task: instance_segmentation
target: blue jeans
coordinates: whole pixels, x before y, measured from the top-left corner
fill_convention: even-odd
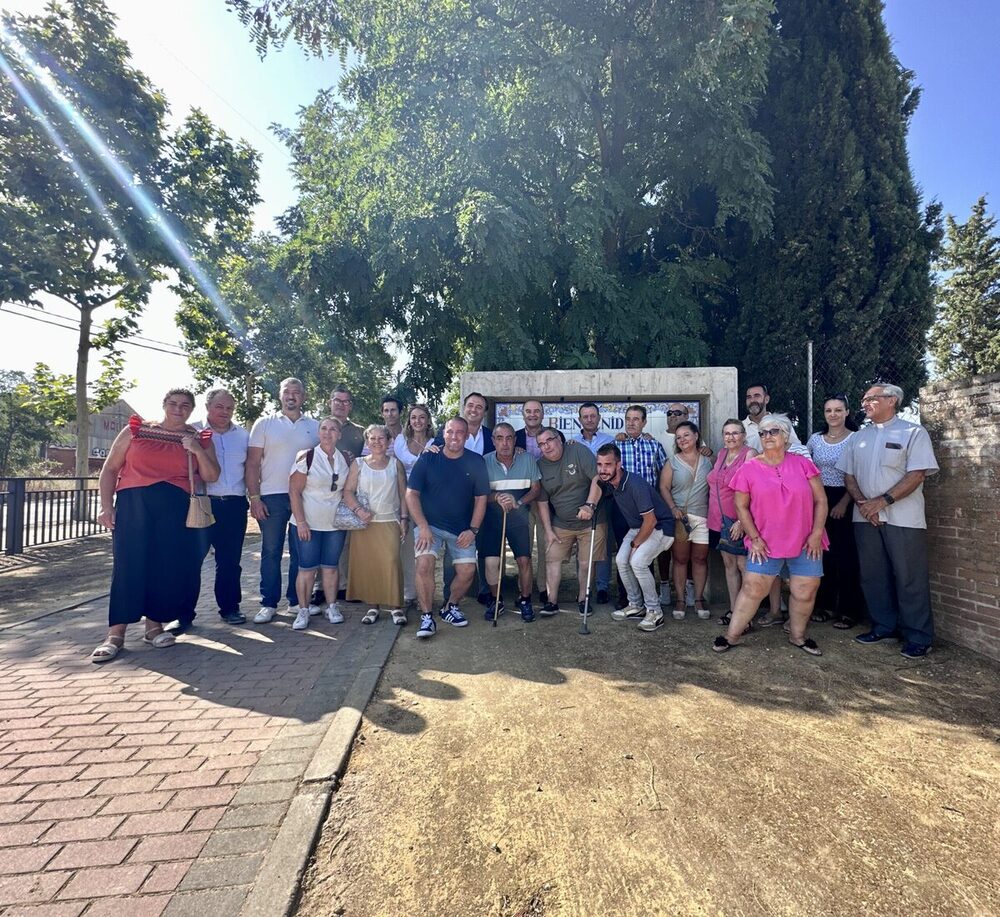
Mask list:
[[[288,494],[269,494],[260,497],[268,512],[267,518],[259,521],[262,539],[261,548],[261,573],[260,586],[262,607],[276,608],[281,594],[281,561],[291,516],[290,500]],[[297,537],[288,537],[290,559],[286,595],[290,605],[296,605],[298,600],[295,590],[295,582],[298,570]]]

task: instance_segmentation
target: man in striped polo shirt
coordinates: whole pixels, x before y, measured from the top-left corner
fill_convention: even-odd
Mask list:
[[[536,460],[527,452],[515,452],[516,432],[510,424],[501,421],[493,430],[494,452],[484,456],[490,485],[486,514],[476,543],[485,560],[486,579],[493,599],[485,611],[486,620],[492,620],[495,612],[500,615],[505,611],[502,599],[497,609],[496,598],[502,574],[501,564],[504,548],[501,538],[504,512],[506,511],[506,539],[517,562],[519,589],[518,608],[524,621],[534,621],[534,611],[531,601],[532,583],[531,545],[528,505],[535,501],[540,491],[540,475]]]

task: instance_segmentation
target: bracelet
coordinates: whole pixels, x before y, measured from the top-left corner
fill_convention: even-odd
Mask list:
[[[260,494],[252,494],[247,496],[250,501],[256,500],[260,500],[261,496]]]

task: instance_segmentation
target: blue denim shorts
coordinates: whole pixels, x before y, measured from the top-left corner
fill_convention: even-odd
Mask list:
[[[761,562],[755,562],[748,554],[746,569],[748,573],[755,573],[767,575],[780,575],[784,566],[787,564],[789,576],[823,577],[823,567],[822,556],[814,561],[808,557],[804,548],[799,556],[792,558],[786,558],[770,557]]]
[[[440,558],[446,549],[454,564],[467,563],[477,563],[477,553],[475,541],[469,546],[464,548],[457,546],[458,535],[430,525],[433,538],[431,546],[422,550],[417,548],[414,556],[433,555]],[[300,568],[302,562],[300,554]]]
[[[310,540],[305,542],[298,538],[298,529],[293,526],[298,548],[298,558],[299,570],[306,571],[314,570],[319,567],[328,568],[336,568],[346,540],[347,532],[342,530],[322,531],[311,530]]]

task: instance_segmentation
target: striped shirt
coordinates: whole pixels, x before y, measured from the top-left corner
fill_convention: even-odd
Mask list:
[[[655,489],[658,485],[660,472],[666,463],[667,457],[663,447],[656,439],[646,439],[641,436],[635,439],[629,438],[618,444],[622,454],[622,464],[626,471],[640,476]]]
[[[493,451],[484,457],[489,479],[490,491],[496,493],[506,493],[518,500],[525,496],[534,482],[540,480],[540,474],[536,460],[526,452],[516,454],[508,470]],[[489,515],[502,512],[494,504],[488,504],[487,511]],[[527,517],[528,507],[520,507],[513,512]]]

